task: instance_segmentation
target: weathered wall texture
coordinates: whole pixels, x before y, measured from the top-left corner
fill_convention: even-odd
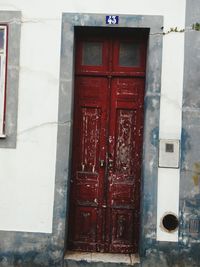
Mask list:
[[[16,22],[21,25],[20,70],[18,113],[17,146],[15,150],[0,149],[0,174],[1,182],[0,207],[0,267],[35,267],[50,266],[61,267],[63,263],[63,257],[65,249],[65,233],[67,205],[68,182],[70,170],[70,160],[73,84],[73,26],[71,21],[64,20],[61,39],[61,29],[62,13],[73,12],[78,14],[73,21],[74,25],[94,23],[94,20],[87,22],[80,13],[91,13],[102,14],[102,22],[105,15],[115,13],[130,14],[130,20],[124,15],[124,25],[140,27],[145,25],[157,31],[151,31],[147,72],[145,104],[145,125],[141,221],[140,266],[145,267],[196,267],[200,265],[199,246],[199,229],[195,229],[195,222],[190,219],[199,219],[200,190],[199,181],[200,164],[199,155],[200,151],[198,119],[200,114],[199,98],[200,56],[200,32],[191,30],[191,24],[199,22],[200,12],[200,0],[187,0],[185,44],[185,59],[183,109],[183,125],[181,147],[180,212],[180,222],[179,241],[174,243],[160,242],[156,241],[156,234],[158,163],[158,145],[159,133],[161,138],[180,138],[181,124],[182,81],[183,57],[183,33],[172,32],[163,36],[161,28],[162,16],[164,20],[164,31],[168,31],[172,27],[184,28],[184,0],[162,2],[157,0],[147,1],[126,0],[126,2],[102,1],[101,6],[89,0],[85,2],[75,1],[57,3],[37,0],[33,2],[22,0],[10,0],[5,3],[0,2],[0,9],[9,10],[17,10],[22,12],[22,18]],[[79,266],[105,267],[114,265],[93,264],[66,262],[66,266],[74,267]],[[169,195],[173,187],[173,182],[168,189]],[[175,173],[174,178],[179,180],[179,173]],[[159,130],[159,111],[161,120]],[[189,230],[189,223],[194,230]],[[99,15],[98,23],[102,23]],[[66,29],[68,35],[64,34]],[[59,76],[59,65],[61,69]]]
[[[198,24],[197,26],[197,30],[192,29],[193,24],[199,23],[200,11],[200,1],[192,0],[188,0],[186,8],[185,42],[184,65],[183,97],[182,120],[181,151],[180,196],[179,217],[180,221],[179,230],[179,237],[177,243],[158,242],[152,243],[152,245],[149,249],[149,256],[144,257],[142,266],[171,266],[196,267],[200,266],[200,214],[199,210],[200,200],[200,180],[199,176],[200,172],[200,150],[199,135],[200,99],[199,95],[200,83],[200,49],[199,45],[200,41],[200,33]],[[169,186],[173,187],[173,182],[171,182]]]
[[[55,170],[57,145],[67,150],[67,144],[57,144],[57,134],[58,125],[64,127],[69,134],[69,126],[72,114],[66,114],[65,119],[58,117],[58,99],[60,78],[59,73],[60,59],[62,12],[102,14],[103,18],[108,14],[156,15],[164,17],[164,31],[168,31],[172,27],[182,28],[184,23],[185,1],[179,0],[175,2],[171,0],[165,3],[158,0],[152,0],[147,4],[146,0],[138,1],[126,0],[125,4],[121,2],[102,0],[100,6],[96,1],[88,0],[84,4],[78,0],[72,1],[60,0],[59,4],[54,2],[35,0],[33,4],[29,1],[23,0],[9,0],[5,2],[0,1],[0,10],[16,10],[21,12],[21,19],[7,21],[11,25],[15,23],[21,27],[20,58],[19,84],[17,126],[17,132],[13,133],[17,136],[17,145],[15,149],[0,149],[0,161],[2,165],[0,169],[1,186],[0,203],[3,203],[0,209],[0,229],[7,231],[20,231],[50,233],[52,229],[52,225],[54,198],[54,191],[61,195],[65,193],[65,187],[55,189]],[[182,55],[182,59],[173,62],[173,69],[169,60],[162,61],[162,88],[165,93],[166,99],[170,99],[172,92],[177,90],[177,83],[179,89],[181,81],[180,76],[183,57],[183,48],[179,42],[183,35],[174,33],[165,36],[163,43],[163,56],[167,60],[169,53],[173,59],[177,51]],[[163,123],[159,131],[165,134],[178,132],[180,127],[179,110],[174,112],[173,105],[168,106],[168,113],[165,112],[167,106],[162,102],[161,115]],[[156,110],[156,103],[149,94],[149,100],[145,103]],[[64,158],[62,158],[63,171],[62,176],[67,176],[66,171],[68,167]],[[156,79],[152,79],[152,91],[160,87]],[[174,82],[174,86],[167,86],[167,74]],[[69,82],[69,74],[63,78],[65,83]],[[174,113],[173,119],[168,115]],[[155,38],[159,36],[159,32],[155,34]],[[66,101],[70,102],[70,94]],[[173,121],[173,127],[168,126]],[[6,192],[10,192],[9,198]],[[173,43],[173,50],[170,44]],[[152,116],[149,120],[155,119]]]
[[[200,266],[200,256],[199,252],[200,248],[200,172],[200,144],[199,140],[200,130],[200,78],[200,33],[198,25],[200,21],[200,1],[190,0],[187,1],[186,22],[185,47],[185,58],[184,81],[183,104],[182,140],[181,147],[181,170],[180,193],[180,213],[181,221],[179,242],[182,250],[188,253],[188,258],[191,257],[191,262],[189,266]],[[191,29],[192,25],[197,23],[196,31]]]

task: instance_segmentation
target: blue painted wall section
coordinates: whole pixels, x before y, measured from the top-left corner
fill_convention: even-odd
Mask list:
[[[179,243],[181,248],[181,254],[184,250],[185,257],[190,260],[187,266],[200,266],[200,208],[200,143],[199,139],[200,133],[200,63],[199,59],[200,57],[200,31],[193,30],[191,29],[192,25],[200,22],[200,1],[194,0],[187,0],[186,15],[185,51],[184,85],[183,100],[183,123],[181,149],[181,169],[180,192],[180,215],[181,219]]]

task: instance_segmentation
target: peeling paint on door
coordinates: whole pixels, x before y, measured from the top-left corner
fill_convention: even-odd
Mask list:
[[[69,238],[69,247],[74,250],[125,253],[137,252],[139,239],[140,188],[141,155],[142,149],[143,123],[143,106],[144,100],[146,43],[147,37],[145,33],[141,36],[137,32],[133,32],[134,39],[115,33],[113,37],[100,35],[88,36],[78,36],[76,56],[75,95],[73,146],[73,165],[71,189],[71,204]],[[137,44],[137,65],[120,65],[120,56],[128,56],[124,53],[119,56],[121,43],[131,45],[134,40]],[[89,52],[84,50],[88,45],[92,51],[90,56],[100,57],[98,61],[87,58]]]

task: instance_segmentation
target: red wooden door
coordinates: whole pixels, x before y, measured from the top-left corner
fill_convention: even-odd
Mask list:
[[[143,121],[143,111],[145,76],[146,40],[146,34],[134,32],[131,38],[123,34],[109,34],[88,36],[88,35],[78,36],[76,52],[75,88],[74,111],[72,177],[71,181],[69,233],[68,248],[75,250],[126,253],[138,252],[140,197],[140,181]]]

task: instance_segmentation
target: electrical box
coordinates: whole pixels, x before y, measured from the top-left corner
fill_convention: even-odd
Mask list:
[[[162,139],[159,141],[159,167],[168,168],[179,168],[180,149],[179,148],[180,140]]]

